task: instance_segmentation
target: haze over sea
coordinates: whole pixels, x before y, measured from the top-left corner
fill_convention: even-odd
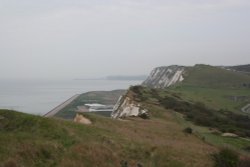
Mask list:
[[[48,112],[74,95],[84,93],[90,91],[107,90],[123,89],[127,89],[131,85],[139,84],[143,81],[110,80],[0,80],[0,109],[10,109],[19,111],[38,115],[42,115]]]

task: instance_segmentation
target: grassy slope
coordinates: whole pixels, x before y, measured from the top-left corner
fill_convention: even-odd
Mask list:
[[[177,93],[185,99],[189,101],[199,101],[215,109],[225,109],[240,113],[241,113],[241,108],[246,104],[250,103],[250,88],[244,87],[243,88],[243,84],[250,84],[250,77],[246,75],[236,72],[230,71],[216,67],[209,66],[205,65],[197,65],[193,67],[189,67],[186,74],[185,79],[182,83],[176,86],[170,88],[171,91]],[[239,97],[237,100],[234,100],[234,97]],[[240,98],[243,96],[245,98]]]
[[[182,114],[176,113],[175,114],[176,118],[181,125],[185,127],[191,127],[197,135],[198,136],[201,138],[202,138],[207,142],[212,144],[216,146],[230,148],[237,151],[242,153],[243,154],[249,154],[247,151],[246,153],[244,149],[250,146],[250,142],[249,139],[239,138],[222,137],[220,134],[213,133],[213,129],[211,130],[210,128],[201,126],[195,125],[191,122],[185,120]]]
[[[174,92],[181,96],[185,99],[189,101],[198,101],[203,103],[210,107],[214,108],[215,109],[224,109],[236,112],[241,113],[241,108],[247,104],[250,103],[250,89],[242,88],[213,88],[193,86],[182,85],[171,89],[170,91]],[[234,96],[239,97],[245,96],[245,98],[243,99],[234,100],[233,98]]]
[[[245,73],[243,74],[248,74],[249,76],[250,72],[250,64],[246,64],[248,65],[244,65],[230,66],[225,68],[227,68],[238,71]]]
[[[250,146],[250,142],[249,139],[243,138],[233,138],[223,137],[218,133],[214,133],[215,129],[207,127],[204,127],[196,125],[191,122],[186,120],[184,115],[181,114],[176,112],[172,111],[173,118],[174,116],[176,120],[183,128],[186,127],[190,127],[194,130],[194,134],[196,134],[199,138],[203,139],[207,142],[220,147],[229,147],[238,151],[244,154],[250,154],[246,152],[244,150],[245,148]],[[164,99],[166,97],[171,97],[179,100],[183,100],[181,96],[172,90],[171,91],[158,89],[142,88],[144,89],[139,89],[141,93],[140,92],[140,96],[144,101],[144,105],[146,105],[146,108],[150,108],[151,105],[161,105],[161,103],[159,100],[159,96]],[[162,112],[159,112],[159,110],[154,110],[154,111],[150,113],[153,114],[154,117],[158,117],[159,118],[163,117]],[[185,98],[183,102],[185,103]]]
[[[227,87],[228,88],[241,88],[244,83],[250,83],[250,77],[241,73],[227,70],[217,67],[206,65],[196,65],[193,67],[189,67],[186,74],[183,84],[187,85],[203,87],[223,88]]]
[[[182,132],[183,128],[176,120],[172,113],[156,105],[149,105],[148,107],[153,115],[152,119],[146,120],[131,118],[124,121],[119,121],[95,115],[86,115],[94,123],[91,125],[82,125],[67,121],[45,118],[4,110],[0,110],[0,166],[38,166],[45,167],[47,166],[96,167],[100,166],[105,167],[119,167],[122,160],[128,162],[130,166],[136,166],[137,163],[141,163],[145,167],[162,167],[166,166],[181,167],[212,166],[212,161],[209,155],[217,149],[205,143],[193,135],[186,135]]]

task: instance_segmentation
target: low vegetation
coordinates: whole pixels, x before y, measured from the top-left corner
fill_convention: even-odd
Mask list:
[[[176,94],[166,91],[145,88],[137,86],[131,89],[131,90],[136,92],[137,98],[141,97],[141,100],[144,101],[147,99],[150,101],[149,97],[157,100],[159,104],[166,108],[166,109],[170,109],[185,115],[186,120],[191,121],[198,125],[215,128],[219,130],[224,133],[227,132],[234,133],[240,136],[245,137],[250,137],[250,117],[247,115],[243,115],[235,113],[230,111],[224,110],[216,110],[209,108],[200,102],[195,102],[195,103],[184,100]]]
[[[222,148],[220,151],[211,155],[214,161],[214,167],[249,167],[250,165],[250,161],[249,157],[241,156],[240,155],[240,154],[228,148]]]
[[[215,167],[239,167],[240,161],[238,153],[235,152],[229,149],[225,148],[223,149],[218,153],[212,155],[213,158],[215,162]]]
[[[145,107],[149,107],[149,109],[151,105],[163,106],[168,112],[173,111],[172,113],[175,117],[177,122],[182,125],[183,129],[189,127],[192,129],[192,133],[198,137],[206,142],[210,143],[217,146],[226,146],[231,147],[241,152],[248,152],[247,149],[250,145],[249,138],[240,138],[249,136],[249,116],[245,114],[240,114],[236,112],[232,112],[227,110],[217,110],[210,106],[205,105],[201,102],[196,102],[192,100],[186,100],[188,99],[178,92],[175,92],[173,88],[171,90],[153,89],[145,87],[137,86],[130,89],[136,92],[134,96],[136,100],[141,100]],[[157,110],[151,110],[150,114],[155,117],[159,118],[163,117],[162,113]],[[226,132],[236,134],[242,137],[225,137],[221,136]]]
[[[151,117],[150,119],[130,118],[123,121],[119,121],[93,114],[84,115],[94,123],[91,125],[83,125],[58,119],[50,118],[46,118],[20,113],[14,111],[0,110],[0,167],[39,166],[44,167],[48,166],[73,167],[86,166],[119,167],[126,165],[130,167],[140,166],[147,167],[171,166],[176,167],[188,167],[213,166],[213,161],[209,155],[215,153],[217,149],[205,143],[201,140],[193,135],[185,135],[183,132],[183,127],[178,124],[172,114],[159,106],[151,105],[150,110],[161,112],[163,118]]]
[[[192,128],[188,127],[184,129],[183,132],[188,134],[192,134],[193,131]]]
[[[199,64],[201,65],[196,65],[193,67],[188,67],[188,69],[186,74],[184,78],[185,78],[182,84],[192,86],[204,87],[215,88],[242,88],[244,83],[245,84],[249,84],[250,83],[250,79],[249,75],[246,75],[242,73],[217,67],[206,65],[205,65]]]

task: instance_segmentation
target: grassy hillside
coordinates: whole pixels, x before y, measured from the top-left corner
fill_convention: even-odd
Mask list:
[[[222,68],[206,65],[196,65],[193,67],[188,67],[187,70],[184,81],[182,84],[187,85],[203,87],[223,88],[227,87],[228,88],[237,88],[248,87],[248,84],[250,84],[250,76],[242,74],[243,73],[227,70]]]
[[[221,109],[225,110],[229,110],[234,112],[243,114],[241,110],[244,106],[250,103],[250,76],[237,72],[224,69],[223,68],[206,65],[196,65],[193,67],[188,67],[184,77],[185,78],[183,82],[169,88],[167,89],[177,94],[187,101],[201,102],[210,107],[217,110]]]
[[[246,115],[237,114],[232,112],[228,110],[216,110],[209,107],[200,102],[194,101],[190,101],[182,98],[181,94],[177,93],[172,90],[152,89],[138,86],[130,88],[136,93],[136,98],[142,100],[146,106],[146,108],[150,108],[151,105],[156,105],[163,106],[165,109],[173,111],[175,117],[181,125],[188,127],[192,127],[200,138],[209,143],[219,146],[226,146],[240,151],[244,150],[250,146],[249,138],[250,134],[249,127],[250,129],[250,117]],[[226,132],[234,133],[246,138],[234,138],[222,137],[222,134]],[[155,117],[162,118],[162,112],[155,111],[150,113]]]
[[[170,91],[177,94],[183,98],[188,101],[195,102],[201,102],[210,107],[214,109],[220,110],[220,109],[233,111],[234,112],[244,114],[241,110],[241,108],[249,103],[250,103],[250,89],[248,88],[226,88],[228,87],[222,88],[213,88],[197,86],[180,85],[180,86],[170,88],[169,91]]]
[[[149,108],[153,114],[151,120],[145,120],[137,118],[130,118],[123,121],[114,120],[96,115],[85,115],[94,123],[91,125],[82,125],[67,121],[46,118],[5,110],[0,110],[0,167],[36,166],[47,167],[45,166],[76,167],[82,166],[87,167],[122,167],[126,165],[132,167],[140,164],[144,167],[162,167],[166,166],[175,167],[189,167],[212,166],[213,162],[211,158],[210,154],[215,152],[217,149],[209,145],[194,135],[188,135],[183,132],[183,126],[179,124],[174,115],[169,111],[157,105],[150,105]],[[161,117],[157,117],[160,113]]]
[[[243,74],[248,74],[249,76],[250,72],[250,64],[246,64],[248,65],[243,65],[231,66],[224,67],[226,68],[234,70],[241,72],[245,73]]]

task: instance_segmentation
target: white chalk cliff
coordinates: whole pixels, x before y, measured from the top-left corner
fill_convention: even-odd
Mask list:
[[[151,73],[149,77],[141,84],[144,86],[146,86],[154,88],[165,88],[175,84],[183,81],[184,79],[183,75],[185,72],[185,67],[181,66],[173,65],[172,66],[160,67],[155,68]]]
[[[175,84],[183,81],[184,79],[185,67],[181,66],[173,65],[174,66],[160,67],[156,68],[152,71],[150,75],[141,85],[149,87],[154,88],[165,88]],[[133,116],[140,117],[144,117],[148,118],[148,112],[147,110],[142,108],[140,103],[134,99],[131,90],[127,90],[129,91],[124,95],[120,97],[118,101],[114,107],[111,117],[115,119],[129,117]]]
[[[114,107],[113,111],[111,115],[112,118],[116,119],[128,117],[135,116],[135,117],[139,117],[143,115],[147,115],[148,111],[147,110],[142,108],[140,104],[141,103],[139,103],[135,101],[130,97],[126,94],[126,95],[121,96],[118,101]]]

